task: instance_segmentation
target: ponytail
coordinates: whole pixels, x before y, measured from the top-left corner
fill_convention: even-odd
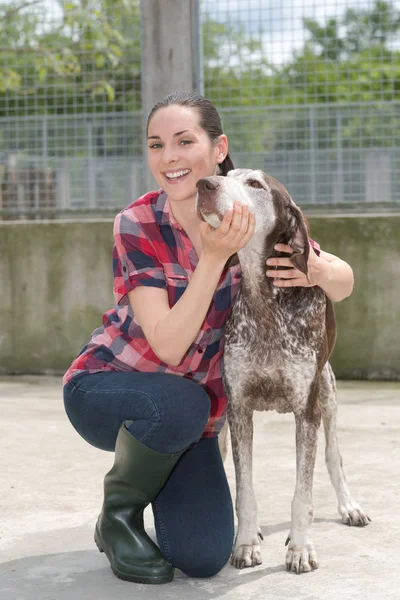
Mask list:
[[[235,168],[231,159],[228,153],[223,162],[219,164],[219,166],[218,175],[225,176],[226,176],[229,171],[234,169]]]

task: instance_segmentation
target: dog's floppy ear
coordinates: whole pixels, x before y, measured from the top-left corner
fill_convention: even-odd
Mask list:
[[[294,251],[290,258],[295,267],[305,274],[308,274],[309,243],[308,238],[308,230],[305,219],[300,209],[293,203],[288,206],[289,218],[289,228],[288,232],[289,236],[288,244],[292,247]]]

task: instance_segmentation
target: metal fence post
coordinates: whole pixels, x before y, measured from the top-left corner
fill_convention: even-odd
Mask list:
[[[337,198],[333,201],[337,200],[340,204],[344,202],[344,191],[343,168],[342,126],[342,121],[340,111],[338,108],[336,116],[337,142]]]
[[[198,0],[176,0],[169,2],[162,0],[141,0],[141,70],[143,138],[145,138],[145,132],[147,117],[152,108],[157,102],[170,93],[178,91],[198,91],[201,85],[197,79],[196,68],[200,68],[200,59],[198,53],[200,45],[199,34],[199,13]],[[147,189],[154,189],[155,183],[146,165],[147,144],[143,141],[143,156],[146,185]]]
[[[193,71],[193,88],[199,95],[204,95],[204,81],[203,58],[203,43],[201,22],[200,9],[200,0],[193,0],[192,19],[192,49]]]
[[[310,125],[309,129],[310,149],[310,176],[311,198],[311,203],[317,203],[316,180],[316,167],[315,163],[316,159],[315,150],[315,118],[314,107],[310,105],[309,110],[309,117]]]
[[[93,125],[90,121],[88,124],[87,122],[88,136],[88,190],[89,202],[88,204],[90,208],[96,208],[96,200],[95,161],[93,157]]]
[[[48,136],[47,123],[47,119],[43,117],[42,122],[42,141],[43,147],[42,151],[43,157],[43,168],[47,170],[48,160]]]

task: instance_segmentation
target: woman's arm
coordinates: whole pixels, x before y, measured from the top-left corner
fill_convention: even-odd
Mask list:
[[[224,267],[225,261],[209,261],[200,255],[198,264],[183,295],[173,307],[169,308],[168,297],[166,290],[143,286],[135,288],[128,295],[135,317],[142,329],[148,342],[155,353],[162,361],[172,366],[178,366],[184,355],[197,336],[204,321]]]
[[[267,259],[267,266],[280,266],[291,267],[291,270],[267,270],[267,276],[275,278],[285,278],[283,279],[276,279],[273,283],[278,287],[292,287],[296,286],[311,287],[317,285],[325,292],[328,298],[335,302],[341,301],[352,293],[354,282],[353,272],[349,264],[334,255],[321,250],[319,257],[310,246],[308,265],[308,275],[306,275],[294,267],[289,258],[284,257]],[[293,250],[290,246],[283,244],[276,244],[275,249],[292,255]]]
[[[198,334],[207,314],[224,267],[229,257],[243,247],[254,233],[255,222],[254,213],[249,214],[237,206],[232,212],[226,212],[219,228],[214,229],[206,223],[200,223],[202,250],[198,264],[185,291],[173,307],[169,307],[166,289],[161,290],[149,287],[139,287],[129,292],[128,296],[135,316],[153,350],[162,361],[173,366],[178,365]]]

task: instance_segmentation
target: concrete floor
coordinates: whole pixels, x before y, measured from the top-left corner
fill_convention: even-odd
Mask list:
[[[373,520],[367,528],[350,528],[342,525],[336,510],[336,500],[324,463],[323,436],[321,431],[314,485],[315,520],[313,527],[313,539],[321,565],[317,571],[303,575],[288,574],[284,568],[285,549],[284,544],[290,525],[290,508],[295,479],[294,424],[292,416],[258,412],[255,422],[255,486],[259,507],[259,519],[265,538],[262,546],[263,564],[256,568],[239,571],[228,565],[214,578],[203,580],[189,579],[177,570],[173,583],[161,586],[137,585],[121,581],[112,574],[106,557],[98,552],[93,541],[93,528],[102,503],[102,482],[113,461],[113,454],[100,451],[87,444],[73,429],[64,412],[59,378],[26,376],[0,379],[0,427],[2,454],[0,497],[0,599],[5,600],[121,600],[127,598],[215,600],[281,599],[317,600],[400,599],[400,587],[397,544],[400,537],[399,505],[400,491],[400,383],[370,382],[339,382],[339,440],[348,482],[354,496]],[[226,465],[229,480],[234,493],[234,474],[230,453]],[[146,510],[146,521],[149,533],[154,536],[150,510]]]

